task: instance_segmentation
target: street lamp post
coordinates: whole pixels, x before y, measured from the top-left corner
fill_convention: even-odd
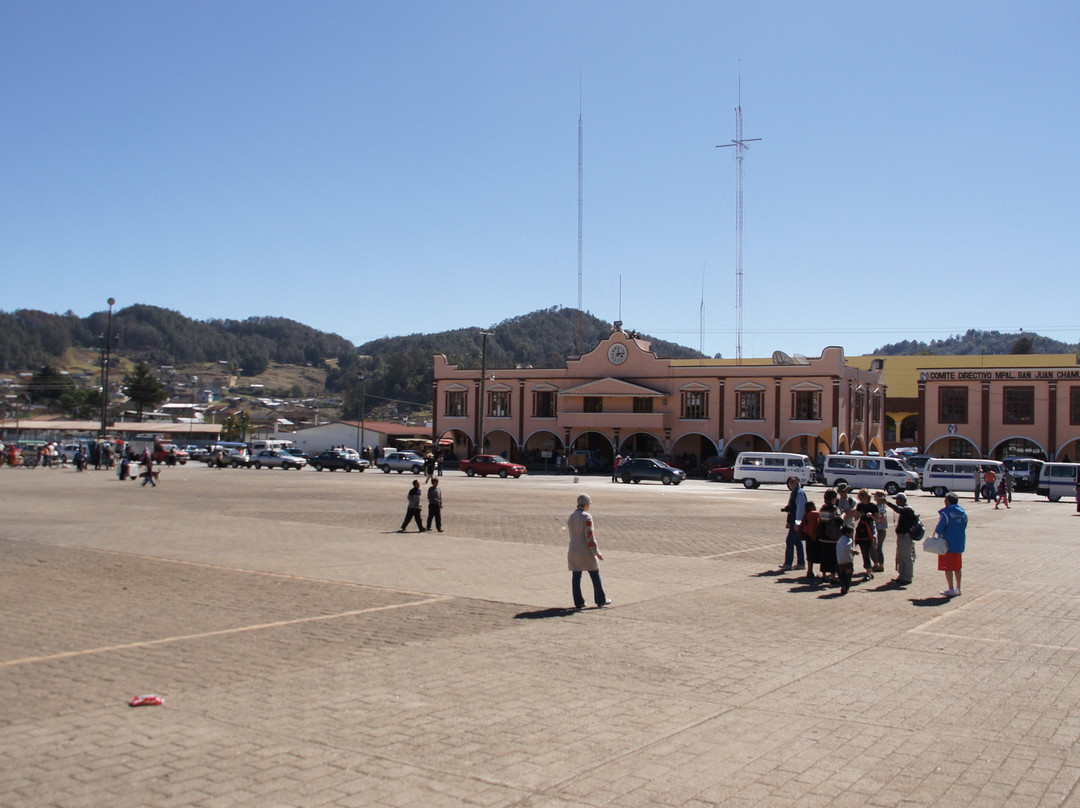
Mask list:
[[[365,425],[365,396],[366,374],[360,373],[358,377],[360,384],[360,417],[358,421],[358,427],[356,451],[362,458],[362,446],[363,436],[366,430]]]
[[[487,337],[493,335],[494,332],[484,330],[479,333],[482,335],[482,364],[480,382],[479,425],[478,447],[475,454],[482,454],[484,450],[483,437],[484,439],[484,424],[486,412],[486,349]]]
[[[98,335],[102,343],[102,364],[101,375],[102,392],[100,438],[106,439],[108,402],[109,398],[109,366],[112,343],[118,338],[118,334],[114,334],[112,330],[113,308],[116,299],[109,297],[108,302],[109,308],[106,332]]]

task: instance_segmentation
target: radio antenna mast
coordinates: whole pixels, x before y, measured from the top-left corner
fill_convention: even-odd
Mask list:
[[[762,138],[744,138],[741,104],[741,70],[739,80],[738,105],[735,109],[736,117],[736,138],[729,143],[717,146],[717,148],[734,147],[736,162],[736,364],[742,364],[743,298],[743,153],[749,148],[746,143],[760,141]]]
[[[581,356],[583,351],[583,310],[582,287],[583,263],[583,126],[581,92],[581,78],[579,73],[579,111],[578,134],[578,274],[577,297],[578,316],[577,329],[577,347],[578,355]]]

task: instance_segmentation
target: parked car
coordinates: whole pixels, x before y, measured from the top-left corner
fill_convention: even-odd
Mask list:
[[[348,472],[355,470],[362,472],[369,466],[368,461],[355,457],[340,450],[326,450],[309,458],[308,462],[315,470],[320,472],[324,469],[331,471],[342,469]]]
[[[712,466],[707,473],[708,479],[715,482],[734,482],[734,467],[729,463],[725,462],[724,464]]]
[[[268,468],[281,468],[285,470],[293,469],[300,470],[308,464],[304,457],[296,457],[281,449],[264,449],[253,458],[251,462],[255,469]]]
[[[485,477],[489,475],[497,475],[502,478],[510,476],[517,478],[526,473],[525,466],[511,462],[498,455],[484,454],[486,455],[477,455],[470,459],[461,461],[459,467],[463,471],[469,476],[479,475]]]
[[[189,456],[188,452],[182,449],[176,443],[166,443],[156,442],[153,449],[152,456],[153,461],[157,463],[168,463],[172,461],[184,465],[188,462]]]
[[[251,457],[245,449],[235,448],[228,451],[226,458],[227,463],[233,468],[249,468],[251,465]]]
[[[59,447],[59,452],[62,462],[68,463],[73,462],[76,454],[81,447],[85,455],[89,456],[89,447],[88,443],[73,443],[71,444],[65,444]]]
[[[638,483],[643,480],[659,481],[666,485],[679,485],[686,477],[686,471],[678,469],[654,458],[631,458],[620,465],[619,469],[621,480],[625,483]]]
[[[187,445],[182,448],[188,453],[189,459],[199,461],[204,460],[207,452],[205,448],[194,445]]]
[[[420,474],[424,468],[424,459],[414,452],[409,451],[393,452],[377,460],[377,465],[385,474],[396,470],[399,474],[408,471],[414,474]]]

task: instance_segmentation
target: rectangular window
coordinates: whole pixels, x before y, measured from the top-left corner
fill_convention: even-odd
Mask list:
[[[488,393],[488,410],[486,414],[487,417],[510,417],[510,391],[492,391]]]
[[[552,391],[534,391],[533,396],[533,417],[538,418],[552,418],[556,417],[556,394]]]
[[[588,413],[603,413],[603,397],[596,397],[588,396],[584,397],[583,406],[583,412]]]
[[[707,391],[697,391],[690,390],[682,392],[682,413],[681,418],[686,419],[698,420],[707,419],[708,415],[707,406],[707,402],[708,398]]]
[[[815,390],[792,392],[792,411],[794,420],[821,420],[821,391]]]
[[[969,418],[968,395],[968,387],[940,387],[939,392],[939,423],[952,424],[967,424]]]
[[[863,422],[865,413],[866,401],[866,395],[864,390],[861,389],[856,391],[854,399],[854,411],[853,415],[856,422]]]
[[[1080,387],[1074,386],[1070,388],[1070,425],[1080,425]]]
[[[974,447],[969,441],[957,438],[949,438],[949,456],[953,458],[970,458],[974,457]]]
[[[653,413],[653,397],[633,397],[633,413]]]
[[[467,415],[467,395],[465,391],[447,391],[445,395],[445,413],[447,417],[463,417]]]
[[[1003,424],[1034,424],[1034,387],[1005,387],[1003,391]]]
[[[764,391],[736,391],[736,418],[740,420],[762,420],[764,417]]]
[[[871,422],[874,424],[880,424],[882,419],[883,404],[883,400],[880,393],[874,393],[871,399]]]

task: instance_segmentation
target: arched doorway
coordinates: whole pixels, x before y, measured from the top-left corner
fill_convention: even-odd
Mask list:
[[[500,455],[511,461],[521,462],[520,452],[512,434],[501,429],[487,431],[484,437],[484,448],[483,453]]]
[[[665,454],[662,442],[655,436],[648,432],[634,432],[621,438],[617,453],[623,456],[638,457],[657,457]]]
[[[681,437],[673,444],[671,453],[672,465],[694,474],[700,473],[702,461],[718,456],[718,450],[712,440],[699,433],[691,433]]]
[[[1032,440],[1022,437],[1013,437],[1000,442],[990,454],[991,459],[1001,460],[1007,457],[1029,457],[1044,460],[1048,459],[1044,447]],[[1063,450],[1059,455],[1067,453]],[[1067,446],[1062,448],[1067,451]]]
[[[523,447],[523,462],[527,465],[542,468],[546,470],[555,468],[558,456],[562,453],[564,448],[562,440],[557,434],[551,431],[544,430],[533,433],[525,441]]]
[[[732,437],[728,442],[725,451],[725,457],[729,462],[733,463],[740,452],[749,451],[761,451],[765,452],[773,450],[770,443],[763,437],[755,433],[744,433]]]
[[[437,442],[438,450],[441,454],[443,461],[457,461],[472,455],[473,439],[470,434],[458,429],[452,429],[444,432],[439,436]]]

